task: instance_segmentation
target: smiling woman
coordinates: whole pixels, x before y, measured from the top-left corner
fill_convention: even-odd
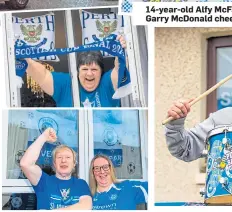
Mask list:
[[[102,76],[104,66],[103,63],[103,57],[101,52],[89,51],[80,54],[78,58],[78,78],[80,82],[80,105],[83,107],[116,107],[120,106],[120,99],[113,99],[113,95],[118,87],[119,75],[120,66],[116,62],[114,68],[106,73]],[[40,86],[44,92],[52,96],[55,101],[58,107],[72,107],[72,95],[71,78],[69,74],[55,72],[51,73],[39,63],[29,58],[25,58],[28,65],[27,70],[26,68],[27,75],[31,76]],[[122,48],[126,48],[125,38],[121,35],[118,35],[116,39],[119,41]]]
[[[54,143],[57,139],[56,132],[53,128],[47,128],[30,146],[25,153],[20,161],[20,166],[25,175],[28,179],[32,185],[36,194],[37,198],[37,209],[55,209],[64,208],[72,210],[75,209],[91,209],[92,205],[92,200],[90,194],[89,188],[87,184],[84,180],[73,177],[71,175],[76,165],[76,156],[74,151],[70,147],[66,146],[58,146],[53,152],[53,160],[54,170],[56,174],[50,176],[44,172],[42,170],[39,166],[35,164],[39,157],[40,152],[42,148],[46,141]],[[79,189],[72,189],[77,188]]]
[[[93,63],[88,65],[83,65],[79,70],[79,80],[83,88],[84,86],[85,90],[90,92],[96,89],[100,81],[102,71],[101,70],[98,64]]]
[[[94,157],[91,162],[89,174],[89,183],[93,200],[93,210],[135,210],[138,204],[147,203],[148,193],[148,182],[132,181],[126,180],[121,182],[116,179],[114,166],[111,160],[107,156],[99,154]]]
[[[64,179],[68,177],[69,179],[71,176],[70,174],[75,170],[76,160],[76,152],[71,148],[65,145],[60,145],[55,148],[52,153],[53,163],[53,168],[56,173],[56,176],[59,178]]]

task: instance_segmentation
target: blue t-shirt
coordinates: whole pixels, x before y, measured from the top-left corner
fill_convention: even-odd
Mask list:
[[[148,182],[132,181],[127,180],[116,184],[112,184],[112,186],[109,191],[105,192],[100,192],[102,193],[96,192],[93,198],[93,210],[134,210],[136,209],[136,205],[144,203],[148,202],[147,201],[148,186]]]
[[[45,210],[62,208],[78,203],[81,196],[85,196],[86,195],[91,196],[89,188],[87,184],[84,180],[73,177],[70,178],[72,179],[66,180],[62,180],[58,179],[55,175],[50,176],[45,173],[43,171],[40,179],[37,185],[33,187],[37,197],[37,209],[45,209]]]
[[[81,107],[119,107],[120,105],[120,100],[118,99],[112,99],[112,97],[115,91],[114,90],[112,82],[111,77],[112,70],[103,74],[101,78],[100,82],[98,86],[94,91],[90,92],[86,91],[80,84],[79,93],[80,91],[80,103]],[[52,97],[56,102],[57,107],[73,107],[72,94],[71,79],[70,75],[66,73],[52,72],[54,87],[54,93]]]

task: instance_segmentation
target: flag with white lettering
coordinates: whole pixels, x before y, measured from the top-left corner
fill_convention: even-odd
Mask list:
[[[36,45],[40,43],[45,37],[47,40],[47,42],[43,44],[42,48],[47,50],[56,48],[55,47],[55,20],[54,13],[50,13],[45,15],[32,17],[24,18],[20,18],[12,15],[12,19],[14,35],[16,39],[18,38],[26,43],[26,44],[31,45]],[[58,56],[56,55],[51,55],[47,56],[43,56],[35,58],[33,59],[44,61],[49,61],[58,62],[59,60]]]
[[[114,35],[123,34],[124,20],[123,16],[117,15],[116,13],[104,14],[93,13],[82,10],[81,12],[80,10],[80,17],[82,29],[82,44],[87,44],[98,41],[102,41],[103,39],[111,34],[116,34]],[[103,56],[109,56],[107,52],[102,52]]]
[[[37,165],[51,166],[53,165],[53,161],[52,154],[53,150],[59,145],[55,144],[45,143],[42,148],[40,152],[40,154],[38,160],[36,162]],[[70,147],[77,153],[78,153],[78,149],[75,147]],[[28,141],[27,148],[34,142],[32,141]]]

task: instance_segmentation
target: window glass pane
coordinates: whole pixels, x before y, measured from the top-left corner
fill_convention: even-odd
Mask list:
[[[80,10],[72,10],[72,18],[74,29],[74,33],[75,45],[81,45],[85,44],[81,41],[83,40],[87,40],[86,39],[82,34],[82,25],[84,25],[84,23],[83,22],[81,26],[80,14]],[[96,9],[87,9],[83,10],[91,13],[94,15],[87,16],[85,17],[85,21],[87,21],[89,19],[97,20],[101,19],[102,15],[100,14],[109,14],[111,13],[109,8],[100,8]],[[104,70],[105,72],[111,70],[114,66],[114,57],[112,57],[106,56],[108,57],[104,57]],[[96,35],[96,33],[100,33],[90,29],[93,28],[92,26],[87,26],[84,30],[87,30],[88,32],[94,34],[92,35]],[[84,43],[86,44],[90,43],[88,42]],[[87,27],[89,28],[88,30],[87,29]],[[79,55],[77,54],[76,54],[77,56]]]
[[[217,82],[223,79],[229,75],[231,74],[232,60],[232,47],[225,47],[223,48],[218,48],[217,51]],[[226,107],[231,107],[232,105],[232,80],[230,80],[224,84],[217,89],[217,99],[218,109],[220,109]]]
[[[24,179],[25,177],[22,172],[19,166],[20,161],[25,151],[28,147],[46,128],[51,127],[55,129],[57,133],[57,141],[54,143],[45,143],[41,151],[39,159],[38,158],[37,163],[43,170],[49,174],[54,174],[52,167],[52,151],[56,145],[63,144],[67,145],[71,147],[78,153],[78,112],[74,110],[13,110],[9,112],[8,134],[7,151],[7,179]],[[76,175],[78,169],[76,167]]]
[[[3,194],[2,199],[2,210],[36,210],[37,201],[36,196],[34,193],[14,193],[10,194],[5,193],[7,194]]]
[[[122,179],[139,179],[143,178],[141,156],[141,146],[139,128],[139,116],[138,111],[132,110],[128,111],[110,110],[105,111],[93,111],[94,150],[94,154],[103,154],[108,156],[112,161],[114,165],[116,170],[116,174],[117,178]]]
[[[75,46],[91,43],[94,42],[90,40],[83,34],[88,34],[89,37],[96,36],[96,34],[99,34],[99,31],[96,31],[95,27],[97,19],[101,21],[102,17],[102,14],[106,14],[104,16],[106,19],[103,20],[109,20],[105,17],[109,17],[106,15],[110,15],[112,12],[111,13],[112,8],[99,8],[95,9],[87,9],[83,10],[93,15],[86,15],[83,22],[81,24],[80,14],[80,10],[72,10],[72,18],[74,33],[74,38]],[[104,73],[108,72],[114,68],[114,64],[115,58],[102,51],[103,55]],[[123,98],[126,103],[126,99],[128,103],[123,106],[131,106],[131,104],[128,100],[128,97]],[[90,24],[86,25],[86,22],[92,20],[94,25]],[[77,52],[76,56],[77,62],[78,60],[78,54]],[[83,30],[82,26],[86,26]],[[97,37],[101,39],[103,38]],[[85,33],[82,32],[85,31]]]
[[[33,23],[37,27],[40,22],[40,17],[44,15],[50,15],[46,16],[45,26],[50,26],[46,28],[51,34],[54,28],[55,48],[66,48],[66,33],[65,24],[64,11],[54,11],[54,22],[49,12],[45,11],[46,12],[41,12],[19,13],[14,13],[11,15],[20,18],[26,18],[33,17],[28,23],[32,23],[32,25],[27,25],[27,27],[31,26],[33,27]],[[39,88],[33,81],[29,80],[30,78],[25,75],[23,78],[24,83],[21,89],[21,107],[55,107],[56,104],[52,97],[44,93],[41,93]],[[69,73],[68,62],[68,55],[58,55],[59,61],[54,61],[55,56],[50,58],[54,60],[46,60],[44,64],[46,63],[50,65],[48,69],[54,69],[55,72],[62,72]],[[31,45],[35,45],[33,38],[31,40],[26,36],[20,36],[20,38],[27,42]],[[42,35],[38,36],[37,35],[34,37],[43,39],[45,35],[46,36],[45,31],[42,31]],[[47,37],[50,41],[51,38],[52,37]],[[37,33],[33,31],[29,33]],[[16,33],[15,36],[19,36]],[[26,22],[26,20],[23,21]],[[45,66],[48,67],[48,65]]]

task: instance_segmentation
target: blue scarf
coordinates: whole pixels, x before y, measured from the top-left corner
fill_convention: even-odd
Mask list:
[[[128,69],[127,71],[125,56],[125,52],[121,45],[119,41],[116,40],[116,35],[112,34],[100,41],[95,39],[97,41],[92,43],[75,47],[65,48],[50,49],[48,50],[40,48],[43,45],[48,41],[45,37],[42,42],[34,46],[28,45],[23,41],[18,39],[15,43],[16,68],[16,75],[23,77],[26,71],[28,65],[26,61],[21,59],[28,58],[34,58],[43,56],[56,55],[62,55],[71,53],[75,52],[92,51],[104,51],[118,58],[119,63],[118,78],[118,89],[112,97],[116,99],[121,98],[131,93],[130,80],[130,75]]]

